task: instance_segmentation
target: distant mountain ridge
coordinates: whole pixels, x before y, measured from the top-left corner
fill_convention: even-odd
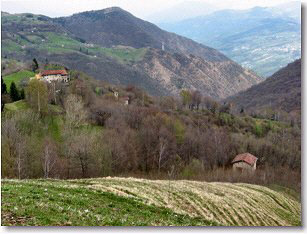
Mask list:
[[[42,64],[46,61],[61,63],[68,67],[85,72],[99,80],[104,80],[112,83],[125,85],[130,84],[139,86],[154,95],[178,95],[181,89],[198,89],[206,95],[219,99],[225,98],[260,82],[261,78],[252,72],[243,68],[216,50],[175,34],[167,32],[150,23],[137,18],[120,8],[113,7],[102,10],[78,13],[68,17],[52,18],[40,15],[26,14],[2,14],[2,56],[23,60],[31,61],[35,56]],[[167,83],[161,82],[168,79]],[[164,50],[161,49],[164,43]]]
[[[217,49],[240,64],[255,71],[259,74],[265,77],[272,75],[276,71],[290,62],[301,57],[301,34],[300,11],[300,2],[293,3],[269,8],[261,7],[257,7],[247,10],[225,10],[217,11],[209,15],[187,19],[183,21],[170,23],[162,23],[158,24],[161,28],[190,38],[194,40]]]
[[[68,17],[55,18],[53,21],[60,24],[71,33],[87,41],[106,47],[110,47],[118,45],[130,46],[136,48],[150,47],[160,49],[162,48],[162,43],[164,43],[165,50],[172,52],[190,53],[211,61],[225,61],[230,59],[216,50],[179,35],[165,31],[153,24],[135,17],[127,11],[125,11],[118,7],[114,7],[96,11],[89,11],[75,14]]]
[[[240,108],[250,111],[258,109],[268,109],[282,110],[288,112],[294,112],[301,111],[301,59],[298,59],[275,73],[264,81],[252,87],[233,96],[226,99],[226,101],[231,102],[235,104]]]

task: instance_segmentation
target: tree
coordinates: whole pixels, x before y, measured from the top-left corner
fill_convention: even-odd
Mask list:
[[[216,113],[217,109],[218,111],[219,105],[219,104],[210,97],[208,96],[204,96],[206,97],[203,97],[202,103],[204,104],[205,108],[209,110],[213,113]]]
[[[220,112],[225,113],[230,113],[231,109],[231,104],[229,103],[223,103],[225,104],[220,107]]]
[[[37,58],[34,58],[32,64],[31,68],[32,66],[32,71],[35,72],[39,67],[38,63],[36,59]]]
[[[1,94],[6,94],[7,92],[7,87],[3,80],[3,78],[1,75]]]
[[[190,107],[190,106],[192,98],[191,93],[187,90],[182,90],[180,94],[182,98],[182,102],[183,106],[189,105],[189,109]]]
[[[13,102],[20,100],[19,92],[14,82],[12,82],[10,88],[10,97]]]
[[[34,79],[30,81],[27,88],[26,89],[26,98],[28,102],[31,106],[33,108],[40,113],[46,112],[47,111],[48,99],[48,93],[46,84],[44,82]]]
[[[20,94],[20,99],[25,99],[25,93],[24,89],[21,89]]]
[[[44,142],[44,146],[43,153],[41,159],[43,169],[44,173],[44,178],[49,178],[50,174],[54,169],[54,167],[57,161],[57,154],[55,145],[50,138],[46,138]]]
[[[90,172],[95,169],[97,162],[94,160],[97,158],[95,154],[94,155],[97,143],[96,145],[96,138],[94,134],[91,134],[87,132],[82,132],[79,134],[74,134],[72,137],[70,147],[70,156],[72,161],[73,167],[71,168],[76,170],[74,170],[79,176],[81,171],[81,177],[85,178],[90,176]]]
[[[1,111],[3,111],[6,103],[10,103],[11,101],[11,99],[9,94],[2,94],[1,97]]]
[[[25,149],[25,140],[20,131],[17,120],[18,116],[15,116],[11,118],[6,117],[2,122],[2,129],[1,134],[2,132],[1,142],[2,164],[3,162],[2,169],[2,175],[12,177],[16,177],[20,179],[23,177],[24,173],[26,155],[24,151]]]
[[[196,109],[199,110],[199,106],[201,102],[202,98],[202,97],[201,93],[197,90],[193,92],[192,92],[191,97],[192,105],[192,109],[193,109],[195,105],[196,107]]]
[[[71,129],[78,127],[79,127],[86,122],[86,120],[88,117],[88,113],[85,107],[81,96],[70,94],[66,99],[64,106],[66,113],[66,117],[65,117],[67,125]]]
[[[7,89],[6,85],[3,80],[3,78],[1,75],[1,113],[4,109],[4,107],[6,103],[10,102],[9,98],[10,100],[10,98],[8,94],[7,93]]]
[[[158,139],[158,173],[160,173],[161,168],[167,163],[170,158],[171,160],[172,149],[176,148],[175,147],[175,139],[171,132],[166,128],[165,127],[161,127],[158,134],[159,134]]]

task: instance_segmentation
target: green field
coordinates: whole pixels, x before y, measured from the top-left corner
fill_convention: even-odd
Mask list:
[[[24,100],[20,100],[12,103],[9,103],[5,104],[4,110],[7,111],[11,111],[24,110],[30,108],[30,107],[27,102],[24,101]]]
[[[22,80],[26,78],[26,79],[31,77],[35,76],[35,73],[31,71],[27,70],[23,70],[18,72],[17,72],[3,77],[3,80],[7,87],[8,92],[9,91],[11,83],[14,82],[15,82],[16,86]]]
[[[301,225],[301,204],[298,200],[281,189],[275,190],[262,186],[246,184],[212,183],[188,181],[147,180],[143,179],[107,177],[108,178],[73,180],[2,180],[2,225],[48,225],[100,226],[107,225],[118,226],[122,225],[129,226],[139,226],[146,225],[165,226],[174,225],[193,226],[197,225],[206,226],[210,225],[235,226],[286,226]]]
[[[143,59],[144,56],[147,50],[146,48],[141,48],[137,49],[133,48],[104,48],[102,47],[98,48],[98,47],[90,50],[88,51],[95,53],[95,51],[99,51],[98,52],[111,57],[117,60],[122,63],[137,62]]]

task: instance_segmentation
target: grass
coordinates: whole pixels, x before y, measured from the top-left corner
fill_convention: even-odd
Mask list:
[[[60,142],[63,140],[62,137],[61,132],[61,128],[63,125],[63,121],[61,117],[62,116],[48,116],[43,120],[46,121],[48,127],[47,132],[51,134],[52,137],[55,141]]]
[[[19,71],[3,77],[3,80],[7,87],[8,92],[9,91],[11,83],[14,82],[17,86],[18,84],[21,80],[30,78],[31,77],[35,76],[35,73],[31,71],[27,70],[23,70]]]
[[[128,63],[132,63],[140,61],[144,56],[147,50],[145,49],[147,48],[141,48],[137,49],[133,48],[105,48],[99,47],[101,48],[97,48],[89,49],[89,52],[94,52],[92,53],[98,52],[115,59],[121,63],[125,63],[124,64]]]
[[[107,192],[99,191],[71,185],[61,182],[55,181],[20,181],[6,180],[2,182],[2,225],[8,226],[11,225],[52,226],[56,225],[60,226],[64,225],[83,226],[141,226],[158,225],[162,226],[175,225],[181,226],[184,225],[217,225],[217,223],[207,221],[203,219],[191,217],[187,215],[178,214],[167,208],[157,207],[151,205],[147,205],[134,199],[123,197]]]
[[[25,110],[31,107],[29,105],[25,100],[20,100],[15,102],[5,104],[5,110],[8,111],[14,111]],[[48,109],[53,113],[57,114],[61,114],[63,111],[63,110],[60,106],[56,105],[54,105],[48,104]]]
[[[21,100],[11,103],[9,103],[5,104],[4,110],[7,111],[13,111],[24,110],[30,108],[28,104],[25,100]]]
[[[301,203],[293,196],[280,187],[272,189],[262,186],[248,184],[212,183],[180,180],[168,182],[167,180],[150,180],[130,178],[108,177],[104,178],[73,180],[2,180],[2,225],[65,225],[100,226],[105,225],[124,226],[136,226],[149,225],[162,226],[175,225],[194,226],[198,225],[249,226],[293,226],[301,225]]]
[[[55,32],[40,32],[34,31],[32,32],[22,32],[19,34],[13,34],[9,36],[9,38],[3,40],[3,44],[2,48],[5,53],[12,53],[16,52],[21,53],[25,52],[22,46],[25,46],[29,49],[33,49],[33,48],[45,51],[48,53],[55,53],[59,54],[74,53],[80,53],[87,56],[91,56],[100,57],[105,56],[110,57],[118,61],[119,63],[128,64],[140,61],[144,56],[147,50],[146,48],[119,47],[111,48],[107,48],[101,47],[97,45],[93,45],[93,47],[89,47],[80,41],[75,39],[69,35],[60,34]],[[24,14],[18,14],[20,15],[4,16],[4,22],[8,23],[12,21],[28,24],[48,24],[48,22],[38,20],[38,16],[32,15],[33,17],[28,17]]]

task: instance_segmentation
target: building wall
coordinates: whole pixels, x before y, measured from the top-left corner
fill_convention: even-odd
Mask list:
[[[241,169],[244,170],[250,170],[254,171],[256,168],[256,163],[252,166],[251,166],[248,164],[244,162],[236,162],[238,163],[234,163],[233,166],[233,170]]]
[[[54,75],[47,75],[49,76],[45,76],[41,79],[46,81],[48,82],[55,81],[61,81],[68,82],[69,80],[68,76]]]

